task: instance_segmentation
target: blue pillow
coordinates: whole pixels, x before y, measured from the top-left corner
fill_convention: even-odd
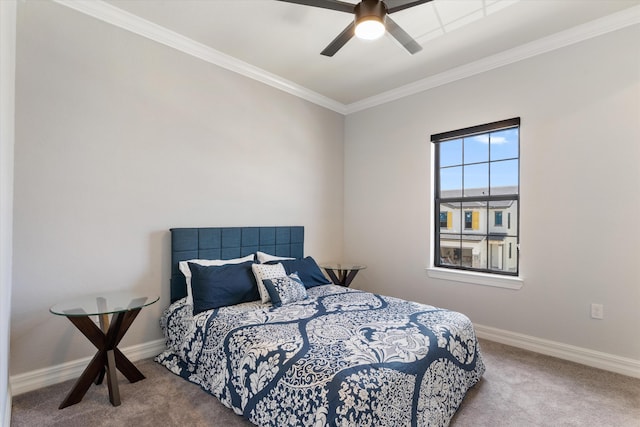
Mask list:
[[[271,299],[273,305],[277,307],[306,299],[308,296],[304,285],[297,274],[294,273],[288,276],[280,277],[269,279],[263,279],[263,282]]]
[[[287,274],[290,274],[296,272],[304,284],[305,288],[309,288],[321,285],[331,284],[332,282],[327,279],[324,275],[315,261],[311,256],[309,256],[302,259],[282,260],[276,261],[283,265]]]
[[[251,267],[253,260],[237,264],[230,264],[219,266],[206,266],[189,262],[192,278],[193,310],[194,314],[211,309],[252,301],[259,300],[260,298],[254,276]]]

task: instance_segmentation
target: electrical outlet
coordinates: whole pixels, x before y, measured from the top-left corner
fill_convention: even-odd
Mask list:
[[[591,303],[591,317],[594,319],[603,319],[604,315],[604,309],[602,304]]]

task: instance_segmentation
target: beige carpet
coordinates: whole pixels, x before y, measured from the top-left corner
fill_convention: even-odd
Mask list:
[[[640,427],[640,380],[591,368],[484,340],[481,346],[487,369],[483,378],[468,394],[452,421],[450,426],[513,426]],[[61,410],[56,409],[75,381],[70,381],[13,397],[11,427],[51,426],[189,426],[252,426],[248,422],[220,404],[216,399],[196,386],[174,375],[150,359],[136,363],[147,379],[131,384],[120,377],[121,406],[115,408],[109,404],[106,385],[92,386],[80,403]]]

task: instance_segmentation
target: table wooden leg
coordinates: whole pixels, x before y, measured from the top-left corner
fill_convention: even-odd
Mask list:
[[[140,370],[138,370],[132,362],[128,359],[124,355],[119,349],[115,348],[114,351],[116,366],[119,371],[125,376],[130,383],[136,382],[146,378],[145,377]]]
[[[67,395],[59,407],[60,410],[66,407],[80,402],[93,382],[96,377],[104,366],[105,362],[105,353],[99,350],[94,357],[75,384],[71,391]]]
[[[95,385],[100,385],[104,379],[105,373],[106,371],[104,367],[103,367],[98,374],[94,382]]]
[[[109,328],[109,318],[107,314],[102,314],[98,316],[98,317],[100,325],[100,328],[106,336],[107,333]],[[102,384],[106,371],[105,367],[103,367],[95,381],[95,384],[98,385]]]
[[[100,385],[106,373],[110,402],[115,406],[121,405],[117,375],[118,369],[132,383],[146,378],[117,347],[123,337],[140,311],[139,307],[130,311],[115,313],[110,325],[107,315],[100,316],[100,322],[102,330],[87,316],[71,316],[67,317],[96,347],[98,351],[59,407],[61,409],[74,404],[80,402],[88,390],[92,382]]]
[[[343,286],[350,286],[351,283],[355,277],[358,272],[358,270],[352,270],[345,274],[345,278],[343,284]]]
[[[337,285],[340,284],[340,280],[339,279],[336,275],[334,271],[335,270],[329,269],[327,267],[326,271],[333,283]]]
[[[107,382],[110,402],[115,406],[119,406],[121,402],[120,399],[119,388],[117,378],[117,373],[114,350],[119,342],[118,336],[122,337],[127,330],[120,334],[122,328],[124,324],[125,314],[121,312],[114,315],[106,335],[105,347],[106,355],[106,368]]]
[[[115,341],[113,346],[116,368],[131,382],[135,382],[144,379],[144,376],[135,366],[117,347],[120,341],[129,328],[140,311],[140,309],[135,310],[131,310],[117,315],[117,322],[120,322],[115,335]]]
[[[326,271],[333,283],[337,285],[348,287],[351,283],[357,274],[359,270],[355,269],[356,270],[350,270],[340,269],[336,270],[327,268],[325,268]]]
[[[107,380],[109,395],[109,399],[113,406],[118,406],[121,404],[119,390],[114,352],[114,350],[109,350],[106,352],[107,366],[106,370],[107,376]]]

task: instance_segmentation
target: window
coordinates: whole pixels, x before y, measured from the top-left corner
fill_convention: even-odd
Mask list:
[[[435,185],[435,197],[434,204],[436,223],[434,249],[434,266],[439,267],[508,275],[518,275],[519,211],[519,117],[508,120],[432,135],[430,140],[434,143],[435,163],[434,179]],[[506,227],[502,224],[506,213]]]
[[[452,225],[452,213],[451,211],[447,212],[441,211],[440,214],[440,227],[443,228],[447,229],[451,229]]]
[[[447,228],[447,212],[440,212],[440,227],[443,228]]]
[[[465,224],[464,228],[467,229],[472,229],[473,218],[472,214],[474,213],[470,211],[466,211],[465,214]]]
[[[477,230],[479,227],[479,212],[477,211],[465,211],[465,223],[464,228],[467,229]]]

